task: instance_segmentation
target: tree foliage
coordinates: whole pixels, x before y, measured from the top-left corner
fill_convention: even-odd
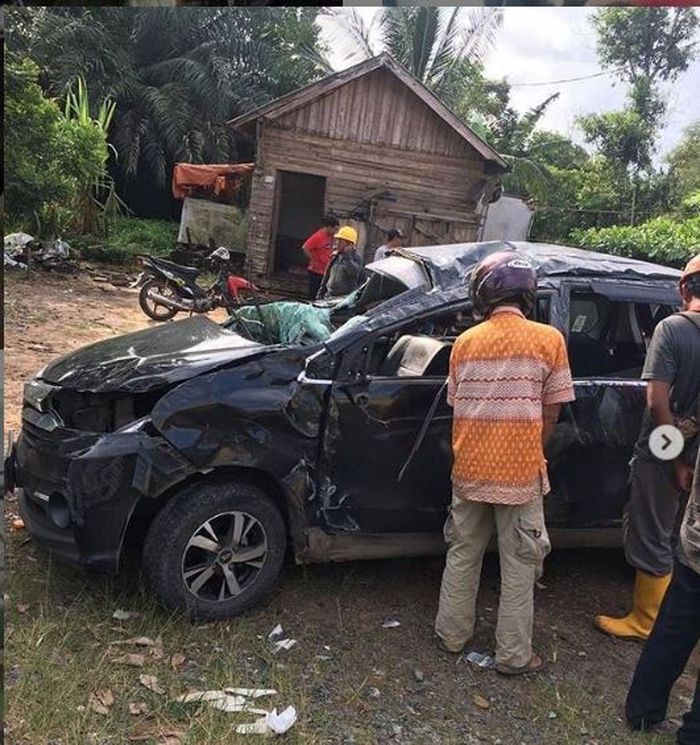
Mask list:
[[[689,65],[695,51],[698,17],[693,9],[652,7],[634,8],[609,7],[600,9],[594,16],[593,23],[598,36],[597,51],[601,64],[630,85],[627,106],[623,111],[587,116],[579,120],[586,139],[612,162],[617,162],[621,170],[631,170],[635,175],[650,168],[656,141],[655,135],[663,120],[666,108],[666,101],[661,88],[662,84],[675,80]]]
[[[700,121],[696,121],[685,130],[682,140],[672,151],[667,158],[670,168],[670,177],[674,196],[681,200],[700,190]]]
[[[4,76],[5,94],[5,184],[9,223],[19,223],[41,235],[52,235],[73,227],[76,202],[80,196],[82,187],[103,167],[107,157],[107,146],[104,133],[91,123],[64,117],[58,104],[44,95],[37,81],[39,72],[35,63],[9,52],[5,58]]]
[[[53,95],[63,95],[72,81],[81,75],[100,101],[108,96],[117,105],[110,133],[116,152],[116,167],[123,176],[162,187],[169,183],[174,162],[235,162],[240,149],[236,134],[225,123],[235,116],[318,78],[325,69],[315,9],[296,8],[228,10],[224,8],[192,8],[184,11],[173,8],[122,9],[102,8],[34,8],[29,15],[18,10],[9,30],[9,46],[24,52],[40,65],[43,86]]]

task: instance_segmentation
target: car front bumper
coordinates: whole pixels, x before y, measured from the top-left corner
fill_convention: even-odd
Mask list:
[[[51,430],[43,429],[25,418],[22,431],[7,460],[6,467],[12,479],[7,488],[14,488],[23,520],[35,542],[67,562],[105,571],[117,571],[126,530],[131,516],[140,500],[157,497],[196,469],[159,436],[137,431],[92,434],[57,428]]]

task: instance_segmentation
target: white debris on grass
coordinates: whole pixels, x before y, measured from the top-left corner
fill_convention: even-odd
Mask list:
[[[272,653],[276,654],[282,650],[286,650],[287,651],[297,644],[297,640],[290,638],[285,638],[283,627],[278,623],[268,635],[268,641],[272,644],[271,649]]]
[[[388,629],[389,628],[394,628],[399,627],[402,625],[401,624],[398,620],[394,619],[387,619],[382,622],[382,628]]]
[[[133,618],[136,618],[140,615],[136,612],[127,611],[120,609],[116,609],[112,615],[112,618],[120,621],[129,620]]]
[[[289,706],[278,714],[276,707],[272,711],[255,706],[256,699],[276,695],[277,691],[273,689],[260,689],[232,687],[218,690],[195,691],[179,696],[175,700],[180,703],[195,703],[207,702],[210,707],[229,713],[246,713],[259,715],[259,719],[254,722],[241,724],[236,727],[236,732],[240,734],[283,734],[296,722],[297,714],[294,706]]]
[[[243,734],[278,735],[286,733],[293,726],[297,719],[297,714],[296,710],[293,706],[289,706],[278,714],[276,708],[254,722],[236,725],[236,733]]]

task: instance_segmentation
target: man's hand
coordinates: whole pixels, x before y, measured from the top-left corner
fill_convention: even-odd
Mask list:
[[[542,441],[543,450],[545,448],[556,426],[561,408],[561,404],[555,404],[543,405],[543,418]]]
[[[693,467],[683,461],[677,459],[674,463],[677,483],[680,489],[685,492],[690,492],[692,484],[694,472]]]

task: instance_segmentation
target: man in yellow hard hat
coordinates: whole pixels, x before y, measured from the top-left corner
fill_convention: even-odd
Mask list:
[[[626,560],[637,570],[631,611],[624,617],[597,616],[595,622],[600,629],[612,635],[623,638],[645,639],[649,636],[671,577],[673,565],[673,548],[676,538],[679,514],[685,495],[690,489],[700,433],[700,253],[687,263],[680,278],[679,287],[683,310],[666,318],[655,327],[641,377],[647,381],[647,408],[631,464],[630,483],[630,497],[623,519],[623,536]],[[673,460],[662,460],[653,453],[649,443],[651,432],[662,424],[677,427],[683,437],[683,451]]]
[[[339,297],[349,294],[357,288],[363,268],[363,262],[356,250],[358,235],[356,230],[345,224],[334,234],[334,251],[323,282],[321,294],[325,297]]]

